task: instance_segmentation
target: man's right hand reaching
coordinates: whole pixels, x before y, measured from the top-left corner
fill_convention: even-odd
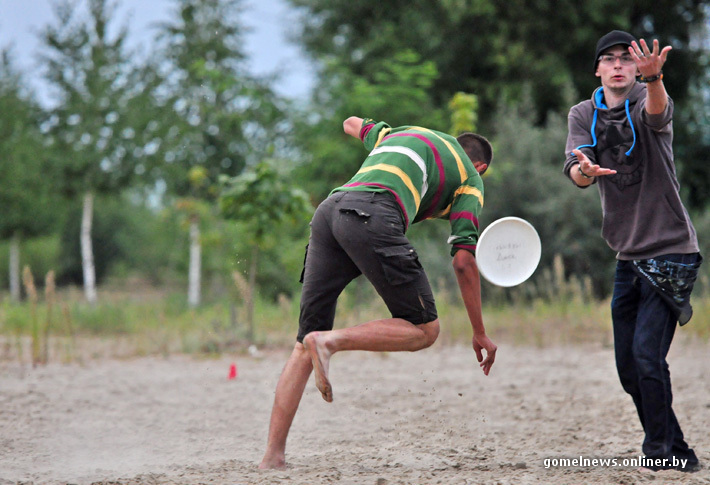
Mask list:
[[[616,174],[616,170],[604,168],[591,162],[582,151],[575,149],[572,151],[579,161],[579,165],[576,167],[572,167],[570,174],[575,182],[579,186],[589,186],[593,181],[594,177],[610,175]]]

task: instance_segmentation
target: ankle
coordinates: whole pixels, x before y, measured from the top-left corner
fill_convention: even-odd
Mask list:
[[[285,468],[285,454],[282,452],[273,452],[267,451],[264,456],[259,466],[259,469],[276,469]]]

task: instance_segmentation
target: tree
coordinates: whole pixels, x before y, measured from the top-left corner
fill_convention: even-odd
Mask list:
[[[298,124],[296,141],[302,153],[306,154],[296,173],[296,177],[317,202],[323,200],[333,188],[344,183],[357,171],[363,160],[361,143],[343,133],[342,121],[352,115],[386,121],[393,126],[404,125],[421,125],[444,131],[448,129],[445,110],[437,107],[430,94],[430,90],[439,75],[434,63],[425,61],[414,51],[406,49],[387,58],[377,61],[377,74],[372,80],[364,76],[353,75],[339,65],[327,66],[328,75],[322,79],[324,84],[317,94],[317,102],[309,116],[301,116],[302,122]]]
[[[174,20],[160,26],[159,39],[162,45],[164,86],[174,114],[165,130],[168,134],[168,149],[162,163],[154,167],[154,173],[165,181],[169,196],[178,198],[183,209],[200,207],[202,203],[214,202],[218,194],[217,182],[220,175],[236,176],[248,166],[281,149],[286,138],[285,107],[265,82],[249,75],[246,70],[246,58],[243,52],[243,30],[237,19],[242,0],[178,0]],[[198,304],[200,241],[199,211],[192,211],[190,227],[191,251],[189,292],[192,306]],[[194,184],[197,175],[200,184]]]
[[[371,83],[384,66],[405,49],[415,52],[423,62],[432,63],[440,74],[426,91],[437,107],[443,106],[458,91],[478,95],[481,131],[488,134],[493,128],[494,115],[500,104],[513,105],[522,101],[527,86],[531,86],[537,125],[543,125],[549,113],[566,113],[570,107],[560,93],[575,88],[574,101],[588,98],[599,83],[593,72],[593,49],[599,37],[612,29],[623,29],[645,39],[655,38],[674,47],[667,64],[665,82],[680,114],[703,104],[702,91],[693,96],[692,86],[707,86],[707,38],[708,0],[644,0],[579,2],[550,0],[510,0],[503,2],[491,0],[391,0],[385,9],[377,0],[290,0],[290,4],[303,9],[302,23],[296,36],[309,56],[321,66],[316,102],[320,105],[332,86],[329,79],[334,70],[344,77],[362,78]],[[680,165],[689,168],[681,172],[682,184],[686,185],[696,208],[710,202],[710,177],[705,169],[710,146],[698,125],[676,124],[677,156]]]
[[[42,112],[30,93],[22,87],[26,85],[21,74],[13,68],[10,52],[4,49],[0,54],[0,133],[0,205],[4,214],[0,218],[0,239],[11,239],[9,275],[11,297],[15,302],[20,300],[20,245],[22,238],[35,236],[49,233],[53,228],[51,222],[54,218],[56,205],[52,197],[51,179],[46,175],[47,161],[45,149],[39,141],[43,138],[39,128],[42,116]]]
[[[462,1],[444,0],[390,1],[384,10],[376,0],[347,1],[343,0],[289,0],[292,5],[303,9],[302,26],[297,34],[307,53],[317,62],[342,66],[350,74],[372,79],[379,63],[405,48],[414,50],[423,60],[434,62],[438,71],[443,74],[432,87],[431,92],[441,104],[458,91],[471,92],[481,96],[482,114],[488,119],[487,112],[496,108],[502,99],[505,103],[520,101],[525,85],[532,85],[536,112],[544,119],[547,112],[567,109],[557,93],[570,84],[577,86],[581,95],[587,95],[597,84],[592,72],[593,48],[599,36],[615,28],[628,30],[641,37],[657,36],[684,52],[677,53],[674,68],[682,73],[692,75],[669,80],[671,89],[681,98],[685,96],[689,82],[698,71],[700,46],[690,43],[692,33],[705,23],[708,1],[692,0],[680,3],[670,0],[637,0],[633,1],[597,0],[593,2],[511,0],[504,2],[489,0]]]
[[[283,224],[303,222],[313,211],[305,192],[300,189],[293,187],[287,174],[281,173],[277,170],[275,160],[265,160],[256,165],[253,170],[248,170],[239,176],[231,178],[223,177],[222,181],[223,187],[219,202],[221,211],[225,219],[244,222],[249,229],[245,234],[252,249],[248,281],[250,298],[247,304],[247,316],[249,332],[249,340],[253,340],[254,335],[253,320],[253,298],[260,251],[270,248],[279,243],[280,226]]]
[[[202,198],[196,195],[179,198],[176,204],[177,210],[184,215],[189,229],[189,257],[188,280],[188,305],[193,308],[199,306],[201,299],[201,260],[202,250],[200,222],[206,219],[210,210],[210,205]],[[205,169],[199,166],[193,166],[188,174],[188,178],[195,195],[204,189],[207,177]]]
[[[478,114],[478,99],[476,95],[458,92],[452,98],[448,105],[451,115],[451,125],[450,134],[456,136],[465,132],[476,132],[477,128]]]
[[[155,152],[161,142],[155,140],[145,141],[144,132],[152,130],[149,117],[153,103],[154,76],[146,76],[145,70],[133,64],[125,46],[127,27],[122,27],[115,35],[111,35],[110,21],[116,10],[116,4],[105,0],[88,0],[88,17],[82,18],[79,1],[62,0],[54,5],[57,24],[48,26],[40,34],[46,49],[43,59],[46,69],[46,77],[56,94],[57,104],[51,110],[49,133],[57,153],[62,154],[55,160],[63,191],[69,197],[82,196],[81,250],[85,297],[91,304],[96,301],[96,278],[93,246],[91,241],[94,197],[98,193],[118,194],[129,185],[136,175],[142,173],[141,161]]]

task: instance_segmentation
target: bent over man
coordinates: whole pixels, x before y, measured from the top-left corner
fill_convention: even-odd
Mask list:
[[[415,250],[404,234],[411,224],[427,219],[442,218],[450,221],[453,265],[473,331],[472,344],[483,372],[488,375],[495,358],[497,347],[486,334],[481,313],[480,280],[474,254],[478,236],[478,217],[483,204],[483,185],[479,172],[484,172],[492,160],[492,148],[486,139],[473,133],[462,134],[458,138],[422,127],[406,126],[397,128],[369,119],[350,117],[343,124],[345,133],[360,139],[370,152],[359,170],[348,183],[335,189],[317,209],[311,223],[311,234],[305,260],[297,342],[278,382],[271,417],[267,448],[259,468],[281,468],[285,466],[285,447],[288,433],[310,374],[314,369],[316,384],[326,402],[333,401],[333,387],[328,379],[329,361],[334,353],[345,350],[388,351],[417,351],[431,346],[439,334],[439,324],[433,293]],[[333,330],[336,303],[339,295],[351,281],[362,274],[369,280],[387,305],[391,317],[364,323],[355,327]]]

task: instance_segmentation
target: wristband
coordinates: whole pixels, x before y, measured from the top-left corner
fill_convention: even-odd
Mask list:
[[[663,78],[663,74],[662,69],[659,73],[653,76],[646,77],[642,75],[640,76],[639,81],[640,82],[645,83],[649,83],[654,82],[658,80],[662,80]]]
[[[595,176],[590,176],[584,173],[581,168],[581,164],[578,164],[578,171],[584,178],[589,179],[593,179],[594,177]]]

